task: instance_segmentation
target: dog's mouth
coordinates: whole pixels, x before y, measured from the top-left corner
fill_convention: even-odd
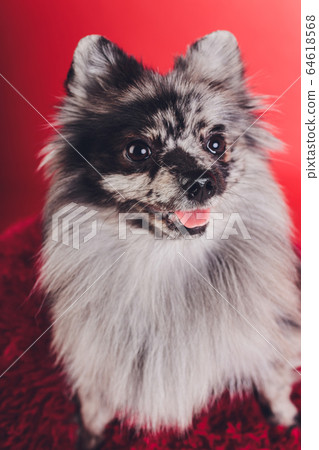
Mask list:
[[[210,208],[206,209],[201,209],[186,211],[178,210],[178,211],[163,213],[163,218],[168,228],[174,231],[179,230],[182,234],[186,232],[190,235],[200,235],[204,233],[209,222],[210,216]]]

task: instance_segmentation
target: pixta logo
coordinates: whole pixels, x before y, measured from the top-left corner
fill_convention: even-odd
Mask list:
[[[75,203],[70,203],[57,211],[52,217],[52,241],[61,242],[65,245],[70,246],[75,249],[80,249],[80,245],[84,244],[94,237],[97,233],[97,220],[93,219],[97,212],[84,206],[81,206]],[[85,234],[81,233],[81,227]],[[88,231],[88,224],[90,227],[90,231]]]

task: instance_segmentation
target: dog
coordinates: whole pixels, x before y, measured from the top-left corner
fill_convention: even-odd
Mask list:
[[[207,407],[227,389],[232,394],[257,390],[270,407],[273,421],[288,427],[295,423],[297,410],[290,400],[291,386],[298,377],[300,328],[299,260],[291,244],[291,224],[283,196],[269,169],[269,150],[276,150],[281,144],[257,115],[262,108],[262,99],[251,94],[246,83],[243,63],[236,39],[229,31],[215,31],[192,44],[184,55],[176,58],[173,70],[164,75],[147,68],[102,36],[92,35],[79,40],[65,84],[66,93],[57,115],[58,133],[46,146],[43,164],[50,181],[44,216],[44,239],[41,255],[40,283],[50,305],[52,321],[52,347],[65,372],[70,388],[79,401],[87,448],[92,448],[102,439],[104,426],[115,417],[139,429],[155,432],[165,428],[182,432],[191,427],[193,417]],[[95,234],[91,220],[81,220],[82,243],[80,249],[66,244],[73,230],[71,217],[64,222],[64,242],[51,238],[59,224],[51,218],[70,210],[70,205],[77,206],[76,211],[92,211],[97,225]]]

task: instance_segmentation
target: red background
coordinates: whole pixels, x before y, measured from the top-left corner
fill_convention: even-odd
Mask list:
[[[186,46],[198,38],[217,29],[226,29],[236,34],[247,68],[247,76],[253,76],[251,83],[256,92],[271,95],[274,101],[300,74],[300,0],[229,0],[224,2],[212,0],[130,0],[105,1],[99,0],[83,1],[75,0],[48,2],[37,0],[30,2],[20,1],[1,2],[0,10],[1,22],[1,50],[0,71],[28,100],[43,115],[50,120],[54,112],[53,106],[57,103],[57,97],[63,95],[63,82],[72,59],[72,53],[79,39],[87,34],[101,34],[115,42],[127,52],[142,60],[147,65],[158,69],[163,72],[172,67],[174,56],[185,51]],[[38,212],[42,208],[45,192],[45,184],[40,173],[35,172],[38,164],[37,156],[50,132],[45,121],[0,77],[1,104],[1,216],[0,225],[2,229],[21,217]],[[300,80],[281,98],[266,116],[267,120],[277,127],[277,136],[287,144],[285,154],[274,154],[273,170],[278,181],[283,187],[296,229],[296,241],[300,241]]]

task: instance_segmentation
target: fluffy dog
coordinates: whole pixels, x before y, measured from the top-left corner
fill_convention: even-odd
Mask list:
[[[90,435],[88,446],[93,446],[110,420],[117,417],[137,427],[153,431],[172,427],[182,432],[192,425],[192,418],[227,389],[232,393],[256,389],[269,404],[275,421],[287,426],[293,425],[297,411],[289,398],[299,361],[299,314],[298,261],[290,241],[291,225],[283,197],[268,168],[268,150],[277,148],[278,142],[257,117],[261,102],[250,94],[245,83],[243,65],[235,36],[225,31],[217,31],[195,42],[184,55],[177,58],[173,70],[164,76],[145,67],[105,38],[94,35],[83,38],[78,44],[66,82],[66,95],[57,118],[60,133],[47,146],[44,161],[51,183],[45,211],[41,283],[51,305],[53,332],[53,348],[66,373],[69,384],[79,399],[83,424]],[[80,229],[83,239],[80,249],[52,238],[59,224],[51,219],[76,205],[76,213],[93,210],[98,226],[94,234],[91,220],[82,220]],[[73,230],[71,216],[64,223],[64,235]],[[123,235],[123,225],[130,220],[131,230]],[[119,218],[128,213],[134,215],[119,224]]]

